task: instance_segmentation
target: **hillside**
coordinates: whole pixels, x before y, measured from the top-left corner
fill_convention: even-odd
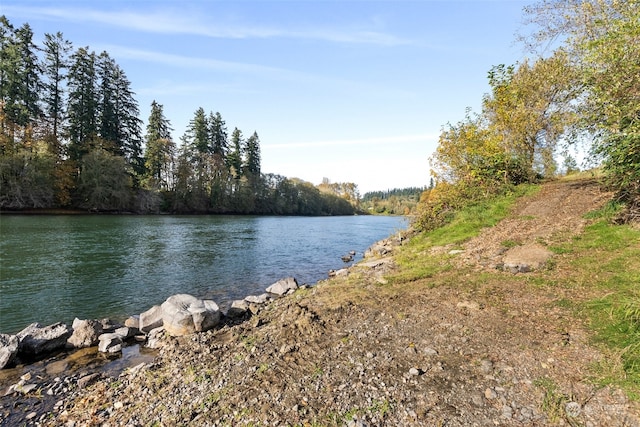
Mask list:
[[[594,211],[601,210],[611,196],[601,191],[596,181],[580,179],[552,182],[518,200],[506,218],[471,240],[434,246],[435,238],[419,235],[401,242],[395,238],[375,247],[371,256],[344,274],[270,304],[248,320],[184,339],[168,339],[154,362],[131,369],[116,378],[103,378],[85,389],[74,388],[52,409],[3,397],[1,413],[16,424],[29,414],[44,425],[235,425],[464,426],[511,425],[640,426],[640,405],[628,397],[637,395],[638,387],[604,377],[623,378],[623,353],[593,340],[599,335],[583,303],[597,300],[617,292],[603,285],[602,276],[616,273],[608,265],[619,256],[626,260],[624,273],[637,278],[640,266],[629,257],[640,253],[639,241],[613,250],[593,236]],[[514,274],[507,268],[510,261],[523,271],[532,254],[551,256],[534,271]]]

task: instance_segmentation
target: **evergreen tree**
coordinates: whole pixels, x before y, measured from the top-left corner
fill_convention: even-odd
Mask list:
[[[245,176],[254,178],[259,177],[260,173],[260,160],[261,162],[260,153],[259,138],[256,131],[247,139],[245,143],[244,156],[244,164],[242,169]]]
[[[0,120],[0,146],[2,154],[10,153],[14,151],[13,141],[14,137],[14,123],[10,114],[12,101],[12,96],[14,96],[17,79],[16,75],[18,56],[14,39],[14,28],[4,15],[0,17]]]
[[[139,117],[139,110],[138,103],[134,96],[134,92],[130,88],[131,84],[121,67],[116,66],[113,74],[114,82],[113,86],[115,90],[114,103],[116,111],[117,135],[116,143],[125,158],[132,168],[136,176],[142,176],[144,169],[144,162],[142,156],[142,122]]]
[[[193,120],[190,121],[185,134],[184,140],[198,152],[201,153],[207,153],[211,152],[208,121],[204,109],[201,107],[196,110]]]
[[[98,97],[99,101],[98,105],[97,116],[98,135],[105,141],[112,143],[110,150],[113,154],[123,156],[124,152],[120,144],[118,132],[120,126],[117,108],[115,81],[115,77],[116,63],[106,52],[102,52],[97,58],[96,67],[96,73],[99,84]]]
[[[103,52],[98,58],[97,73],[100,80],[98,121],[100,137],[110,145],[113,153],[124,157],[133,168],[136,175],[141,175],[143,171],[141,125],[138,105],[130,88],[130,82],[123,71],[107,53]]]
[[[64,103],[66,72],[69,66],[69,54],[72,48],[71,42],[64,39],[62,33],[58,32],[54,35],[50,34],[45,34],[44,48],[44,64],[43,69],[46,80],[44,84],[44,92],[43,99],[45,106],[45,111],[48,117],[50,128],[50,132],[53,136],[56,142],[59,143],[61,136],[61,128],[65,118],[64,109]]]
[[[211,152],[216,156],[222,159],[226,159],[229,147],[228,146],[228,138],[226,125],[219,112],[216,112],[216,114],[210,113],[208,121],[210,129]]]
[[[96,113],[99,109],[98,84],[96,72],[96,58],[95,53],[89,52],[87,47],[77,49],[71,57],[71,65],[69,71],[67,84],[69,88],[67,110],[68,121],[67,126],[67,133],[69,141],[69,155],[72,160],[78,161],[84,154],[88,153],[90,141],[98,135],[98,126]]]
[[[40,78],[40,68],[37,53],[37,48],[33,42],[33,32],[27,22],[15,32],[15,35],[18,54],[20,58],[18,65],[18,76],[19,82],[18,97],[19,111],[17,117],[16,123],[22,126],[34,125],[36,120],[40,117],[41,112],[39,102],[39,93],[42,86]]]
[[[172,180],[171,172],[175,154],[175,144],[172,140],[171,133],[172,129],[169,120],[164,117],[163,106],[154,100],[151,105],[151,111],[146,129],[145,142],[146,147],[145,156],[145,166],[148,183],[151,188],[159,188],[166,191],[170,188]]]
[[[26,140],[26,133],[35,125],[40,115],[39,94],[41,86],[39,63],[36,52],[38,48],[32,43],[33,33],[28,23],[15,30],[6,18],[2,16],[0,23],[1,62],[0,69],[0,92],[3,109],[1,128],[4,151],[13,151],[18,147],[14,146],[17,131],[21,131]]]
[[[244,140],[243,142],[242,132],[236,127],[232,133],[231,140],[231,150],[227,157],[227,166],[229,169],[233,178],[238,179],[242,176],[242,155]]]

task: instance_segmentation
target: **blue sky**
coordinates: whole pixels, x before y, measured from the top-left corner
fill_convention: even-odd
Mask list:
[[[98,53],[105,49],[126,72],[140,106],[142,120],[146,122],[153,99],[161,104],[174,129],[174,139],[178,142],[197,107],[220,112],[230,132],[237,126],[247,137],[256,130],[260,136],[263,172],[295,177],[317,184],[325,177],[334,182],[355,182],[361,192],[427,185],[429,181],[429,156],[434,152],[442,125],[463,120],[467,106],[478,112],[483,94],[488,91],[486,74],[493,65],[517,62],[526,56],[523,47],[515,42],[515,34],[522,29],[522,8],[532,1],[500,0],[452,1],[204,1],[72,1],[0,0],[0,10],[16,28],[27,21],[34,31],[37,44],[49,33],[60,31],[76,48],[86,46]]]

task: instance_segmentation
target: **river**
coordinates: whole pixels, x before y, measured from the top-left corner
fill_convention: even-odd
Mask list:
[[[356,261],[371,244],[407,227],[407,219],[400,217],[359,216],[323,217],[186,216],[45,215],[41,216],[0,215],[0,333],[15,333],[34,321],[46,324],[62,321],[70,324],[74,317],[123,319],[132,314],[137,314],[177,293],[188,293],[201,298],[212,299],[221,304],[252,294],[262,293],[267,286],[284,277],[293,276],[301,283],[312,284],[327,277],[328,271],[344,267],[341,256],[353,250],[357,252]]]

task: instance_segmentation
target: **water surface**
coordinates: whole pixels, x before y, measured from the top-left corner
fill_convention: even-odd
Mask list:
[[[69,323],[75,318],[99,318],[110,317],[120,320],[131,314],[137,314],[177,293],[189,293],[200,298],[210,298],[221,304],[251,294],[262,293],[267,286],[284,277],[293,276],[301,283],[312,284],[327,277],[328,270],[344,267],[340,257],[353,249],[360,256],[373,243],[406,227],[406,219],[399,217],[350,216],[340,217],[165,216],[31,216],[1,215],[0,223],[0,333],[15,333],[31,322],[48,324],[60,321]]]

